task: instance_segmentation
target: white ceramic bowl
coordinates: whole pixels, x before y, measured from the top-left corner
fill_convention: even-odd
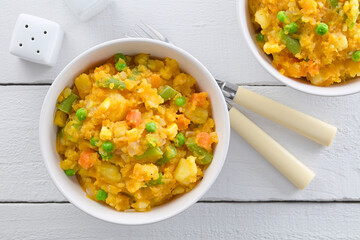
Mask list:
[[[304,80],[287,77],[281,74],[272,64],[272,59],[267,55],[264,52],[259,46],[256,41],[255,37],[255,33],[248,8],[248,0],[237,0],[237,8],[238,17],[243,34],[250,49],[258,61],[270,74],[281,82],[293,88],[306,93],[323,96],[339,96],[352,94],[360,91],[360,82],[359,78],[354,79],[340,84],[335,84],[331,86],[327,87],[321,87],[310,84],[309,82]]]
[[[106,221],[115,223],[133,225],[152,223],[171,217],[183,211],[199,200],[212,185],[220,172],[224,163],[228,148],[230,133],[230,127],[227,107],[222,94],[213,77],[210,73],[201,63],[188,53],[179,48],[163,42],[147,39],[120,39],[103,43],[92,48],[81,54],[68,64],[58,76],[51,86],[44,100],[40,117],[39,131],[40,145],[45,164],[52,179],[58,188],[67,199],[76,206],[85,212],[93,216]],[[60,158],[56,151],[56,138],[57,128],[53,123],[54,116],[56,109],[57,97],[66,86],[72,86],[74,82],[74,78],[88,68],[104,61],[118,52],[130,55],[141,53],[148,53],[155,57],[163,58],[168,57],[172,58],[178,61],[180,68],[185,72],[190,74],[196,79],[201,90],[208,92],[213,108],[213,114],[219,139],[219,143],[215,149],[213,161],[205,172],[204,177],[196,187],[191,191],[163,205],[154,208],[149,212],[119,212],[86,197],[85,193],[81,188],[76,178],[66,176],[63,171],[59,166]]]

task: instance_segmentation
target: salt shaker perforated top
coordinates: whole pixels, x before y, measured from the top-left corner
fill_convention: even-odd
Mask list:
[[[54,66],[55,65],[60,51],[64,33],[59,24],[49,20],[26,14],[20,14],[16,22],[12,36],[9,49],[10,53],[23,59],[29,61],[50,66]]]
[[[110,1],[111,0],[65,0],[66,3],[71,10],[80,20],[85,21],[86,21],[98,14],[102,11],[109,5]]]

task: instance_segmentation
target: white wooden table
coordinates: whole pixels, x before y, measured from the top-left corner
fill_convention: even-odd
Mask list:
[[[1,147],[0,156],[0,239],[196,239],[326,239],[330,238],[347,239],[360,239],[360,147],[360,94],[345,97],[331,98],[312,96],[294,90],[280,84],[261,68],[249,51],[240,33],[235,10],[235,0],[179,0],[175,1],[161,0],[115,0],[104,12],[87,22],[80,22],[72,14],[62,0],[29,0],[3,1],[0,16],[0,143]],[[251,112],[242,111],[250,118],[318,174],[305,191],[299,191],[292,185],[236,134],[232,132],[230,148],[224,168],[211,190],[196,204],[184,212],[168,220],[151,225],[131,227],[111,224],[96,219],[84,213],[68,202],[56,188],[50,179],[44,166],[38,143],[38,121],[42,101],[52,81],[64,66],[77,55],[92,46],[105,41],[123,37],[141,18],[168,36],[177,45],[188,51],[205,64],[217,79],[231,81],[335,125],[339,129],[335,140],[329,148],[323,147]],[[58,22],[64,29],[66,33],[60,57],[56,66],[51,68],[23,61],[9,54],[8,49],[11,34],[17,17],[21,13],[32,14]]]

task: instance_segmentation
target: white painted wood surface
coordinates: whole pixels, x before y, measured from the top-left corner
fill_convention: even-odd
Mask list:
[[[0,141],[2,148],[0,156],[0,239],[125,239],[143,238],[150,239],[170,238],[185,239],[318,239],[359,239],[360,181],[360,156],[359,152],[360,132],[360,94],[345,97],[329,98],[306,95],[281,85],[261,68],[249,51],[240,33],[235,12],[235,0],[180,0],[176,1],[156,0],[114,0],[109,8],[88,22],[81,22],[75,18],[62,0],[20,0],[16,1],[2,1],[0,20]],[[217,181],[201,201],[185,212],[169,220],[147,226],[131,227],[119,226],[103,222],[87,215],[68,203],[58,191],[48,176],[40,153],[38,141],[38,120],[43,99],[49,86],[34,85],[40,83],[50,83],[67,63],[84,50],[101,42],[121,37],[142,19],[165,34],[179,46],[190,52],[209,68],[216,78],[244,85],[261,85],[247,88],[333,124],[340,129],[330,148],[323,147],[245,109],[244,113],[308,166],[316,172],[316,179],[303,191],[298,191],[234,132],[231,137],[230,150],[224,167]],[[67,33],[57,66],[51,68],[24,61],[9,54],[8,49],[11,33],[17,17],[21,13],[32,14],[58,22]],[[278,201],[278,203],[264,203],[264,201]],[[334,201],[338,203],[321,203]]]
[[[0,211],[6,218],[0,218],[0,225],[3,230],[0,233],[0,239],[14,240],[21,239],[37,240],[42,239],[139,239],[154,240],[163,239],[212,239],[216,240],[247,239],[295,239],[318,240],[336,239],[357,240],[360,235],[360,204],[354,204],[324,203],[320,204],[282,203],[264,203],[260,204],[248,203],[241,204],[231,203],[198,203],[176,217],[159,223],[142,226],[124,226],[107,223],[89,216],[70,204],[26,204],[0,205]]]

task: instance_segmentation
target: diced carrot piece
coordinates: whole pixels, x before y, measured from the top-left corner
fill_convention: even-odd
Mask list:
[[[209,106],[209,102],[207,98],[208,95],[207,92],[199,92],[201,93],[196,93],[192,94],[190,101],[191,105],[198,106],[200,106],[206,108]]]
[[[94,155],[95,152],[94,151],[89,149],[90,150],[86,150],[81,153],[78,161],[79,165],[85,169],[87,169],[93,166],[94,163],[96,158]]]
[[[309,62],[308,60],[308,71],[312,77],[313,76],[314,76],[318,74],[319,72],[319,67],[314,61],[310,60]]]
[[[197,144],[201,147],[205,149],[209,150],[211,149],[212,139],[211,135],[209,133],[205,132],[199,132],[201,133],[197,134],[196,139]]]
[[[189,124],[190,124],[190,120],[187,118],[182,114],[178,116],[176,120],[177,121],[175,121],[178,126],[179,129],[183,130],[187,129]]]
[[[153,88],[157,88],[163,85],[163,83],[162,79],[159,75],[155,74],[154,74],[150,76],[150,80],[149,78],[151,84]]]
[[[134,126],[134,127],[138,126],[141,122],[141,113],[137,108],[136,110],[132,110],[127,114],[126,119],[130,125]]]

